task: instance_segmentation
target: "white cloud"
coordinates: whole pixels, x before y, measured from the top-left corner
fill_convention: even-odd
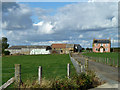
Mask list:
[[[37,32],[40,34],[52,34],[54,32],[53,29],[54,26],[50,24],[52,23],[50,22],[40,22],[37,24],[38,28]]]
[[[40,42],[35,42],[31,44],[33,45],[50,45],[56,43],[69,43],[69,41],[68,40],[64,40],[62,41],[48,41],[44,42],[46,41]]]
[[[64,29],[69,30],[86,30],[97,29],[95,30],[99,29],[108,28],[117,27],[117,11],[118,13],[117,8],[117,3],[80,3],[76,4],[68,5],[64,7],[59,9],[58,12],[54,18],[56,19],[56,29],[59,30],[63,30],[61,29],[66,30]]]
[[[33,24],[33,26],[42,26],[43,25],[43,21],[40,22],[36,24]]]
[[[120,0],[88,0],[88,2],[119,2]]]
[[[40,22],[36,23],[38,24],[33,24],[34,28],[36,28],[37,33],[42,34],[52,34],[54,32],[53,29],[54,25],[51,24],[51,22],[46,22],[42,21]]]
[[[114,37],[120,38],[120,35],[118,34]]]
[[[2,24],[2,28],[5,29],[7,27],[8,23],[7,22],[3,22]]]
[[[102,35],[98,35],[99,38],[102,38],[104,36]]]
[[[83,35],[79,35],[79,38],[83,38]]]
[[[106,38],[113,37],[116,41],[115,37],[116,39],[115,35],[117,34],[117,18],[118,10],[117,3],[76,3],[74,4],[67,5],[61,8],[57,9],[57,13],[51,16],[48,13],[48,9],[47,11],[44,9],[32,9],[32,10],[26,6],[22,6],[22,4],[20,8],[13,10],[15,9],[9,9],[10,16],[6,16],[4,17],[3,28],[5,29],[9,29],[9,31],[4,32],[7,37],[8,37],[10,44],[14,44],[12,45],[19,44],[25,44],[23,45],[30,44],[42,44],[61,43],[71,43],[82,44],[83,47],[91,47],[93,38]],[[37,14],[40,22],[34,24],[30,18],[33,12]],[[15,13],[16,13],[16,15],[12,14]]]

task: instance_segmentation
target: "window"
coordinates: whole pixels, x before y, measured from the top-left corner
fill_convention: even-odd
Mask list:
[[[98,44],[95,45],[98,46]]]
[[[95,48],[96,51],[99,51],[97,50],[99,49]]]
[[[108,44],[105,44],[105,46],[108,46]]]
[[[103,46],[102,42],[101,45],[102,46]]]
[[[105,51],[108,51],[108,48],[105,48]]]
[[[62,50],[62,48],[59,49]]]

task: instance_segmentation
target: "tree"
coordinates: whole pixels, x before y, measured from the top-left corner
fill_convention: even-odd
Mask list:
[[[2,53],[2,39],[0,39],[0,57]]]
[[[46,50],[52,50],[52,49],[49,45],[48,47],[47,45]]]
[[[8,42],[7,44],[8,39],[6,37],[2,37],[2,52],[4,55],[4,50],[8,48],[9,46]]]
[[[82,48],[82,50],[85,50],[85,48]]]
[[[88,46],[86,49],[87,50],[89,50]]]

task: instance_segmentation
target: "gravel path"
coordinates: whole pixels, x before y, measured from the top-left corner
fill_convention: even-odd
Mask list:
[[[118,73],[118,68],[113,67],[100,63],[94,62],[89,60],[89,69],[95,71],[95,73],[96,73],[99,78],[100,76],[100,80],[101,78],[102,80],[108,82],[106,83],[114,84],[118,83],[118,80],[120,83],[120,78],[118,78],[118,75],[120,76],[120,74],[119,74]],[[81,56],[83,55],[74,54],[72,54],[72,57],[77,60],[81,62],[83,64],[85,64],[85,58]],[[119,72],[120,73],[120,70]]]

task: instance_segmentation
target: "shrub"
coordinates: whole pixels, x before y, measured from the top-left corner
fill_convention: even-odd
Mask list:
[[[8,51],[4,51],[4,55],[10,55],[10,52]]]
[[[33,81],[32,83],[28,80],[24,83],[23,84],[22,86],[21,84],[21,88],[56,88],[54,89],[61,88],[65,88],[63,89],[67,88],[65,89],[70,88],[77,88],[83,90],[85,90],[91,88],[93,83],[92,84],[93,81],[92,76],[88,75],[84,73],[81,73],[79,76],[77,75],[74,76],[69,79],[67,77],[62,79],[60,78],[53,79],[49,80],[47,80],[44,78],[43,77],[42,82],[40,86],[37,81]]]

